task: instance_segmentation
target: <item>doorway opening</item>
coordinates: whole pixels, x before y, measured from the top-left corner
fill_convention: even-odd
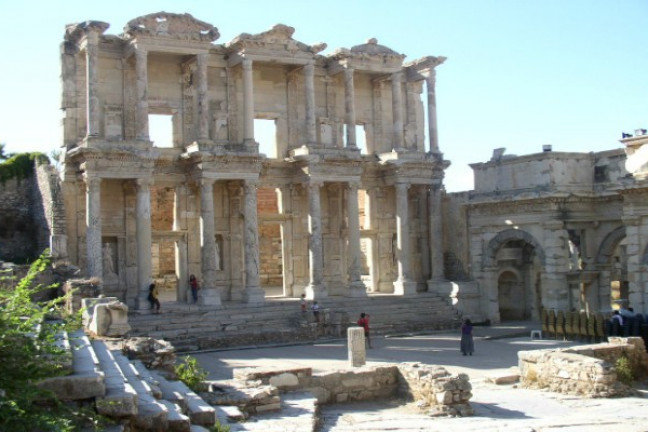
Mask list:
[[[254,119],[254,133],[256,141],[259,143],[259,153],[264,154],[271,159],[275,159],[279,157],[277,150],[277,132],[276,121],[273,119]]]
[[[169,114],[149,114],[149,137],[152,142],[154,147],[163,148],[174,148],[173,141],[174,134],[173,121],[173,115]]]

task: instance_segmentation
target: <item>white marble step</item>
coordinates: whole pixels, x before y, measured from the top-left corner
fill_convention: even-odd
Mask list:
[[[105,375],[106,391],[105,396],[96,398],[96,407],[99,414],[117,418],[122,417],[133,416],[138,413],[138,399],[137,394],[117,364],[112,353],[107,347],[103,341],[98,340],[94,340],[91,345],[99,360],[100,366]]]
[[[115,350],[111,352],[116,362],[126,378],[137,394],[138,399],[137,404],[137,414],[133,419],[133,423],[135,427],[143,430],[168,430],[168,411],[166,406],[158,401],[154,396],[150,384],[140,378],[140,374],[134,365],[119,350]]]
[[[198,395],[180,381],[173,381],[167,380],[155,371],[150,371],[152,375],[159,384],[164,399],[177,404],[184,408],[185,414],[189,416],[192,425],[211,426],[215,425],[216,415],[216,410],[208,404]]]
[[[292,393],[286,393],[281,395],[281,410],[277,412],[269,413],[251,417],[245,422],[231,425],[231,432],[240,432],[247,431],[262,432],[271,431],[294,432],[311,432],[315,430],[317,422],[317,410],[318,412],[317,399],[309,392],[296,392]]]
[[[62,338],[60,344],[70,351],[72,373],[69,375],[49,378],[40,383],[41,387],[50,390],[56,394],[59,399],[65,401],[80,400],[105,396],[106,392],[105,378],[104,374],[101,370],[98,359],[86,335],[81,331],[77,331],[71,335]]]

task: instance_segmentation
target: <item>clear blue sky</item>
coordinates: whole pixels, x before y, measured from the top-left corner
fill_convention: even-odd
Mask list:
[[[131,18],[159,11],[188,13],[219,28],[222,37],[215,43],[226,43],[241,33],[259,33],[279,22],[295,27],[294,39],[307,43],[327,42],[326,54],[337,48],[360,44],[372,37],[396,51],[407,55],[406,61],[429,55],[449,57],[437,71],[437,99],[440,145],[445,157],[453,163],[446,173],[446,187],[449,191],[472,190],[472,172],[467,164],[490,160],[493,148],[506,147],[508,155],[540,152],[543,144],[552,144],[555,151],[590,152],[620,147],[620,132],[648,127],[648,0],[446,0],[300,1],[135,1],[22,1],[0,0],[0,40],[3,63],[0,82],[0,142],[6,143],[8,152],[39,151],[47,153],[61,144],[59,47],[67,23],[98,19],[112,24],[107,33],[118,34]]]

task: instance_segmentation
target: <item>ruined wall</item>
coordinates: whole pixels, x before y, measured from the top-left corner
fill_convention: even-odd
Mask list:
[[[33,173],[25,178],[11,178],[0,184],[0,260],[19,263],[29,261],[35,258],[48,246],[49,232],[41,199],[37,175]]]

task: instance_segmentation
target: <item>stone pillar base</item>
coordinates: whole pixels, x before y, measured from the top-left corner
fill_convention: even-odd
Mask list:
[[[309,300],[318,300],[323,299],[329,297],[325,287],[322,285],[308,285],[305,289],[306,298]]]
[[[436,294],[442,297],[447,298],[453,291],[453,283],[447,280],[443,279],[432,279],[427,281],[428,291],[429,292]]]
[[[258,287],[252,288],[246,288],[243,293],[242,299],[245,303],[261,305],[265,303],[265,292],[262,288]]]
[[[150,302],[148,300],[148,294],[144,295],[146,296],[138,296],[136,299],[135,305],[135,309],[141,311],[148,311],[152,309],[151,306]]]
[[[347,290],[345,294],[346,297],[358,298],[367,296],[367,290],[365,286],[362,282],[353,282],[355,283],[351,283]]]
[[[214,288],[208,289],[203,288],[199,291],[199,295],[198,304],[207,306],[218,307],[222,307],[222,304],[220,295],[219,290]]]
[[[408,296],[412,296],[417,294],[417,286],[416,282],[408,281],[396,281],[393,283],[394,287],[394,294],[397,295]]]

